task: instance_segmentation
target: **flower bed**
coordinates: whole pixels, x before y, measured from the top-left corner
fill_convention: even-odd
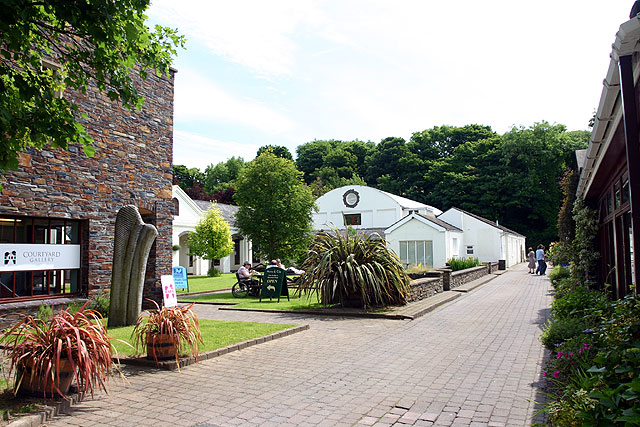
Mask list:
[[[545,325],[541,340],[553,355],[544,368],[550,400],[545,408],[551,425],[566,426],[599,425],[640,425],[640,297],[631,294],[621,301],[608,301],[605,294],[574,282],[558,266],[556,273],[551,275],[552,283],[556,291],[555,300],[552,305],[552,321]]]

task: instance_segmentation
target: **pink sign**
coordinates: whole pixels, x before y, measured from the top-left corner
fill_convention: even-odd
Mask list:
[[[161,282],[163,294],[164,306],[167,307],[173,307],[177,305],[177,297],[175,288],[174,279],[172,275],[161,275]]]

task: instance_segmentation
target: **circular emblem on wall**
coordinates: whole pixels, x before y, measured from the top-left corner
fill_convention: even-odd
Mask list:
[[[352,208],[356,207],[360,200],[359,193],[356,191],[352,189],[346,191],[343,195],[343,202],[346,207]]]

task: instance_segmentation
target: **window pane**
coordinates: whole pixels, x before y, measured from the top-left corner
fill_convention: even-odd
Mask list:
[[[78,283],[79,270],[65,270],[65,293],[77,293],[79,290],[79,281]]]
[[[5,298],[9,298],[13,297],[13,272],[2,272],[0,275],[0,297]]]
[[[426,264],[425,259],[425,246],[424,241],[418,241],[416,242],[417,250],[417,263],[420,264],[424,265]]]
[[[409,241],[408,244],[408,263],[411,265],[416,265],[416,248],[415,241]]]
[[[34,239],[32,243],[36,243],[45,244],[49,243],[48,235],[49,221],[45,219],[34,219],[34,228],[33,226]]]
[[[629,182],[628,178],[623,178],[622,191],[622,202],[623,204],[629,201],[630,196],[629,193]]]
[[[25,219],[16,219],[17,234],[15,243],[32,243],[31,239],[32,231],[32,218],[27,218]]]
[[[399,255],[401,259],[402,264],[406,266],[408,263],[408,255],[407,257],[408,249],[408,242],[404,241],[400,241],[400,253]]]
[[[14,220],[9,218],[0,218],[0,243],[13,243],[14,235]]]
[[[621,192],[619,183],[616,183],[614,187],[615,199],[615,207],[616,209],[620,207],[621,201]]]
[[[65,238],[65,244],[80,244],[79,239],[79,232],[80,222],[74,222],[66,221]]]
[[[425,261],[424,266],[432,268],[433,266],[433,242],[431,241],[426,241],[425,244]]]
[[[49,242],[52,244],[63,244],[64,242],[65,223],[64,220],[51,220],[50,238]]]

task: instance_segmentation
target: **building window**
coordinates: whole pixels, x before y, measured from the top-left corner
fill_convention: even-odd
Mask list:
[[[241,261],[240,258],[240,239],[235,239],[233,240],[234,246],[234,263],[235,265],[239,265]]]
[[[459,242],[458,238],[453,238],[452,241],[452,256],[454,257],[458,257],[459,255]]]
[[[473,245],[469,245],[467,246],[466,247],[466,254],[469,255],[474,255],[474,247]]]
[[[417,265],[421,265],[425,267],[433,267],[433,245],[432,241],[400,241],[400,254],[401,262],[406,266]]]
[[[344,225],[346,226],[361,225],[361,214],[344,214]]]
[[[11,299],[28,299],[41,296],[57,296],[78,294],[80,290],[81,236],[81,222],[72,220],[49,218],[15,217],[0,217],[0,299],[5,301]]]

